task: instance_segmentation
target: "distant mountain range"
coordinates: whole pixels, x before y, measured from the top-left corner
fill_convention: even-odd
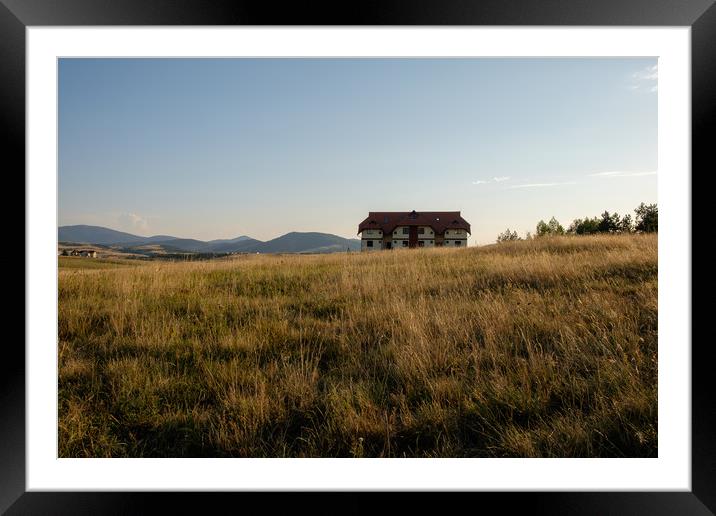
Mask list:
[[[150,254],[183,252],[198,253],[229,253],[233,252],[262,253],[326,253],[360,249],[360,239],[348,239],[331,234],[314,232],[292,232],[265,242],[246,236],[241,236],[231,239],[221,239],[205,241],[162,235],[144,237],[97,226],[74,225],[58,227],[58,240],[63,243],[94,244],[137,253]]]

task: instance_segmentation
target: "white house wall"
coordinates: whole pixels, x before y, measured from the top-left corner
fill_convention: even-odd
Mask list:
[[[435,240],[435,233],[433,229],[429,226],[418,226],[418,232],[422,228],[424,232],[423,234],[418,233],[418,239]],[[409,226],[397,226],[393,231],[392,235],[394,239],[399,238],[403,238],[407,239],[409,236]],[[408,233],[403,233],[404,228],[408,230]]]
[[[376,229],[366,229],[361,234],[361,250],[369,251],[385,249],[382,230]],[[447,229],[444,234],[443,247],[467,247],[467,231],[463,229]],[[409,248],[409,234],[403,234],[403,228],[408,228],[409,232],[409,226],[398,226],[393,230],[392,235],[387,235],[386,240],[391,242],[391,249],[405,249]],[[418,247],[435,247],[436,243],[439,239],[432,228],[428,226],[418,226],[424,228],[423,234],[418,234],[418,242],[422,242],[422,245],[418,244]],[[367,241],[373,242],[372,247],[368,247]]]
[[[443,246],[446,247],[467,247],[467,239],[446,239],[444,242]],[[456,243],[459,242],[459,244]]]
[[[403,229],[406,228],[409,232],[409,227],[407,226],[399,226],[395,228],[394,229],[392,235],[393,239],[408,239],[409,233],[403,233]]]
[[[454,239],[456,238],[461,239],[465,239],[467,238],[467,234],[466,230],[462,229],[446,229],[444,235],[446,240],[447,239]]]
[[[376,229],[367,229],[362,231],[362,238],[370,239],[375,238],[382,238],[383,234],[382,230]]]
[[[418,239],[421,240],[435,240],[435,233],[433,229],[431,227],[427,226],[420,226],[419,225],[418,230],[419,232],[422,227],[424,231],[424,233],[422,234],[418,233]]]
[[[365,251],[382,250],[382,239],[361,239],[361,251]],[[368,247],[368,241],[372,242],[372,247]]]

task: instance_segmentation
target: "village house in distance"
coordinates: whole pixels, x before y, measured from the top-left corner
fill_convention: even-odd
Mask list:
[[[96,251],[92,249],[65,249],[61,250],[58,250],[58,256],[77,256],[95,258],[98,256]]]
[[[460,216],[460,212],[418,212],[414,210],[410,212],[369,212],[368,217],[359,224],[358,231],[361,236],[361,251],[401,248],[430,247],[467,247],[467,237],[470,232],[470,224]]]

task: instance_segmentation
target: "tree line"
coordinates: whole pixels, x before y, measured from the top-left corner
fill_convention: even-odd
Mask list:
[[[603,212],[600,217],[586,217],[582,219],[575,219],[566,230],[554,216],[547,222],[540,220],[537,224],[535,233],[526,232],[525,240],[537,237],[559,235],[583,235],[605,233],[615,234],[624,233],[650,233],[658,231],[658,210],[656,204],[646,204],[642,202],[634,211],[636,216],[626,214],[622,217],[617,213]],[[524,240],[516,233],[518,232],[508,229],[497,236],[497,242]]]

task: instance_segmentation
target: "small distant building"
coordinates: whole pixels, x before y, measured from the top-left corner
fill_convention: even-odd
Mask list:
[[[410,212],[369,212],[368,217],[359,224],[358,232],[361,236],[361,251],[385,249],[427,247],[467,247],[467,238],[470,233],[470,224],[460,216],[460,212],[418,212],[414,210]]]
[[[64,250],[61,254],[65,256],[73,256],[86,257],[97,258],[97,251],[89,249],[73,249],[71,250]]]

